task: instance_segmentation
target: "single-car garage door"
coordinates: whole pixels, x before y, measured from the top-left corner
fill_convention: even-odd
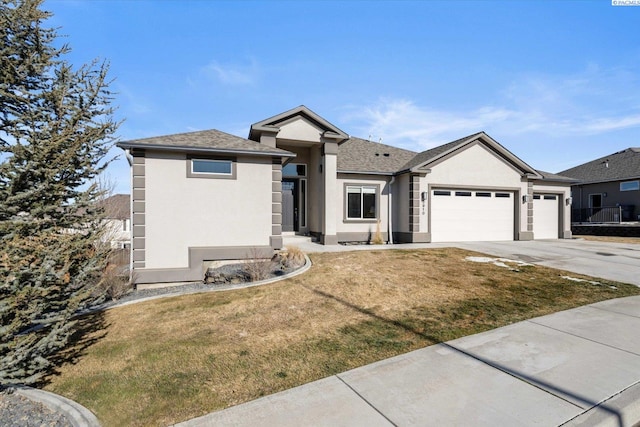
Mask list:
[[[508,192],[475,190],[471,191],[447,189],[436,189],[431,192],[431,236],[432,242],[479,241],[495,241],[514,240],[514,192]]]
[[[533,207],[533,227],[534,239],[557,239],[559,236],[559,205],[558,207],[559,197],[556,195],[534,194]]]

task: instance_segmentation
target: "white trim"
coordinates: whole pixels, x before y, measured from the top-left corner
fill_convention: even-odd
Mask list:
[[[640,190],[640,180],[634,180],[632,181],[626,181],[620,182],[619,189],[622,192],[631,191],[635,191]],[[631,188],[623,189],[623,184],[634,184],[634,188]]]
[[[380,186],[378,185],[365,184],[345,183],[344,198],[345,205],[344,218],[345,222],[354,221],[375,221],[379,218],[380,200],[379,194]],[[353,217],[349,216],[349,194],[360,194],[360,217]],[[374,217],[364,217],[364,199],[363,194],[373,194],[375,198],[375,213]],[[349,191],[351,190],[358,190],[356,191]]]
[[[231,176],[233,173],[233,161],[228,159],[211,159],[195,158],[191,158],[190,163],[191,173],[195,175],[200,174],[208,175]],[[194,168],[195,162],[212,163],[221,163],[228,164],[229,168],[229,172],[217,172],[199,171],[195,171]]]

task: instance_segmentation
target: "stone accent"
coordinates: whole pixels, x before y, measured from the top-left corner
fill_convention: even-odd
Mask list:
[[[274,158],[272,164],[272,234],[270,237],[270,245],[274,250],[283,248],[282,229],[282,207],[281,203],[282,199],[282,159],[278,158]]]
[[[133,233],[131,255],[134,269],[145,268],[145,211],[146,207],[145,198],[145,152],[142,150],[133,150],[131,154],[133,158],[132,175],[132,219],[131,217]]]
[[[533,209],[534,211],[533,205],[534,207],[533,200],[533,182],[529,180],[527,191],[528,198],[527,209],[527,231],[533,232],[533,222],[534,214]]]
[[[419,219],[420,213],[420,176],[416,174],[410,176],[410,191],[409,204],[410,202],[409,211],[409,231],[413,233],[420,231]]]

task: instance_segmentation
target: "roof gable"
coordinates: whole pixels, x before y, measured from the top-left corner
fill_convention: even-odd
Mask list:
[[[573,178],[583,183],[591,183],[635,179],[640,177],[640,148],[636,147],[632,147],[597,159],[560,172],[560,174]]]
[[[479,132],[459,139],[423,152],[419,153],[402,167],[399,172],[413,172],[424,171],[428,169],[430,165],[443,160],[465,149],[475,143],[480,143],[490,150],[493,154],[500,158],[523,174],[527,174],[534,178],[539,178],[541,177],[536,170],[520,159],[484,132]]]
[[[329,135],[334,139],[338,139],[345,140],[349,138],[349,135],[314,112],[304,105],[295,108],[253,124],[250,129],[249,140],[259,141],[261,132],[278,132],[281,126],[294,122],[296,118],[302,118],[308,123],[314,126],[324,135]]]
[[[277,148],[271,147],[233,135],[213,129],[209,130],[176,134],[119,142],[117,145],[122,148],[132,148],[153,149],[177,151],[192,151],[216,153],[266,155],[292,157],[293,153]]]

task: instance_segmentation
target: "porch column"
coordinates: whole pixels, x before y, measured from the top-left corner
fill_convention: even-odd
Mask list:
[[[337,160],[338,144],[334,141],[323,141],[323,170],[324,204],[322,223],[322,233],[321,240],[324,245],[334,245],[338,243],[337,236],[337,226],[338,206],[337,169]]]

